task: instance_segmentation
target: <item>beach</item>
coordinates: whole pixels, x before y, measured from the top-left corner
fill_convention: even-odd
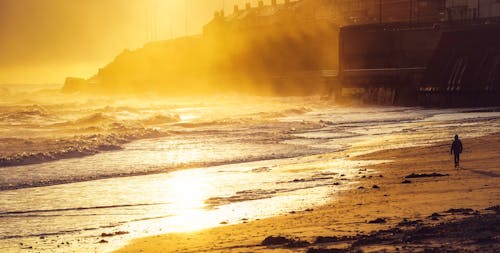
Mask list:
[[[464,151],[459,170],[454,168],[450,150],[451,140],[430,145],[386,150],[350,157],[353,160],[380,160],[384,162],[359,169],[358,176],[359,180],[358,185],[350,190],[339,193],[333,201],[318,208],[292,211],[285,215],[186,233],[174,233],[137,239],[115,252],[385,252],[489,252],[496,252],[500,251],[498,207],[500,203],[500,168],[499,164],[500,134],[495,134],[481,137],[463,139]],[[344,153],[357,153],[355,146]]]
[[[426,204],[415,208],[428,196],[415,194],[420,190],[449,184],[460,195],[467,185],[462,176],[488,174],[494,166],[482,169],[482,162],[496,159],[495,147],[500,129],[500,108],[434,108],[337,105],[316,97],[214,97],[194,101],[190,98],[173,100],[116,99],[83,97],[75,102],[63,95],[55,99],[40,95],[37,100],[25,100],[29,95],[11,96],[1,104],[0,118],[5,119],[0,125],[0,205],[0,252],[111,252],[143,238],[167,234],[171,236],[211,229],[225,231],[235,224],[237,231],[247,231],[240,236],[220,236],[194,241],[213,243],[221,252],[232,246],[237,251],[268,250],[267,246],[254,249],[247,245],[259,245],[269,236],[283,236],[313,243],[318,236],[346,235],[355,236],[364,231],[386,229],[406,218],[413,219],[416,210],[423,216],[460,207],[478,209],[498,204],[497,200],[475,205],[454,201],[457,205],[430,206]],[[456,132],[464,139],[463,171],[456,173],[449,150],[452,138]],[[412,184],[400,184],[408,174],[436,172],[449,176],[411,179]],[[498,187],[492,182],[480,191],[490,191],[488,198],[494,198]],[[189,241],[184,248],[205,251],[205,247]],[[310,245],[293,250],[301,252],[323,245]],[[385,223],[366,224],[381,217]],[[476,141],[490,146],[472,146]],[[387,210],[387,203],[398,208]],[[425,151],[435,145],[440,145],[435,150]],[[450,198],[447,193],[438,202]],[[471,155],[479,160],[472,162]]]

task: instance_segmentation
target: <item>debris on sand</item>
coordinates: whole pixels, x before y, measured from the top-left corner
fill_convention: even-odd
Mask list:
[[[368,235],[359,234],[351,237],[340,237],[334,236],[322,237],[318,237],[312,245],[317,247],[312,247],[307,250],[308,253],[353,252],[363,252],[367,249],[380,248],[381,250],[376,252],[400,252],[400,248],[405,252],[498,252],[498,240],[500,216],[497,214],[487,213],[481,214],[458,220],[454,220],[437,224],[431,223],[426,223],[421,220],[411,220],[405,219],[399,224],[405,226],[405,228],[392,228],[373,232]],[[348,244],[349,246],[339,249],[339,242]],[[431,216],[437,217],[442,215],[435,213]],[[435,243],[439,241],[440,246]]]
[[[295,240],[291,242],[286,245],[287,248],[301,248],[309,246],[310,244],[309,242],[301,240]]]
[[[377,185],[373,185],[372,188],[375,189],[379,189],[381,188]]]
[[[109,237],[121,235],[128,234],[130,233],[126,231],[116,231],[118,232],[110,233],[103,233],[102,232],[101,237]]]
[[[427,218],[430,218],[432,220],[439,220],[439,218],[443,216],[444,215],[442,215],[438,213],[434,213],[432,214]]]
[[[267,236],[261,243],[261,245],[265,246],[278,245],[282,245],[291,242],[291,241],[292,240],[282,236]]]
[[[283,245],[287,248],[300,248],[305,247],[310,245],[310,243],[309,242],[297,239],[292,239],[281,236],[267,236],[261,243],[261,245],[266,246],[270,246]]]
[[[318,236],[315,241],[314,244],[332,243],[349,241],[353,240],[356,238],[349,236],[344,236],[338,237],[340,236]]]
[[[406,218],[405,217],[402,221],[397,224],[398,227],[408,227],[420,225],[423,221],[421,220],[410,220]]]
[[[405,179],[406,180],[402,181],[402,184],[408,184],[412,183],[412,181]]]
[[[261,167],[259,168],[255,168],[250,171],[253,173],[257,173],[268,172],[272,170],[268,167]]]
[[[351,252],[345,249],[336,249],[318,248],[309,248],[307,251],[307,253],[344,253]]]
[[[444,212],[446,213],[457,214],[469,215],[474,214],[478,214],[479,212],[472,210],[474,209],[468,208],[452,208]]]
[[[435,173],[428,173],[430,174],[423,173],[421,174],[413,173],[409,175],[405,176],[405,178],[418,178],[435,177],[440,177],[449,176],[449,174],[445,174],[437,173],[433,172]]]
[[[104,243],[108,243],[108,241],[103,239],[102,239],[97,243],[102,243],[100,244]]]
[[[380,224],[385,223],[387,222],[385,218],[377,218],[377,219],[369,221],[368,223],[373,224]]]
[[[500,205],[494,205],[496,206],[492,206],[485,209],[486,210],[493,211],[497,213],[497,214],[500,213]]]

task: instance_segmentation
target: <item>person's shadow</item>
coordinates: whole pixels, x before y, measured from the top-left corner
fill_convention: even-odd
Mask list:
[[[491,177],[500,177],[500,174],[498,174],[494,172],[478,170],[469,168],[460,167],[460,170],[467,170],[472,172],[478,174]]]

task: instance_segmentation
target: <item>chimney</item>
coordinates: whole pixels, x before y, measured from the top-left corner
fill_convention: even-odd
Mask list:
[[[251,8],[251,3],[246,3],[246,10],[250,10]]]
[[[271,4],[272,6],[276,6],[277,4],[277,0],[271,0]]]
[[[258,7],[261,8],[265,7],[264,6],[264,2],[263,1],[259,1],[258,3]]]
[[[214,19],[217,19],[219,17],[219,13],[220,12],[216,11],[214,13]]]
[[[236,15],[239,11],[239,6],[238,5],[234,5],[234,12]]]

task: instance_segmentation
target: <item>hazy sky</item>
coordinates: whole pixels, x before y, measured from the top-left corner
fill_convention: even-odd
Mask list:
[[[213,17],[213,12],[225,6],[226,13],[231,12],[235,3],[242,5],[247,2],[257,5],[258,0],[0,0],[0,83],[62,83],[67,76],[89,77],[126,48],[133,49],[140,47],[151,39],[158,40],[190,34],[201,33],[202,26]],[[265,0],[266,5],[271,0]]]

